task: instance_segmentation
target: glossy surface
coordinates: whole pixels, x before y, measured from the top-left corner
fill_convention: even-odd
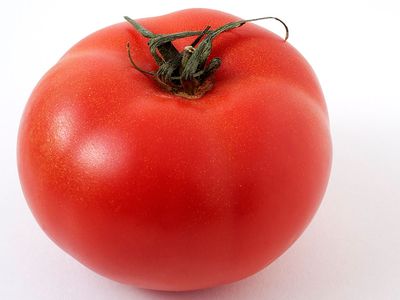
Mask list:
[[[18,144],[18,163],[21,182],[28,203],[39,224],[52,240],[86,266],[109,278],[141,287],[165,290],[187,290],[208,287],[241,279],[263,268],[281,254],[299,237],[318,207],[328,180],[331,161],[331,149],[328,118],[322,93],[317,80],[309,65],[295,49],[279,37],[253,24],[247,24],[215,39],[212,57],[221,57],[222,65],[216,76],[216,86],[201,99],[190,101],[165,93],[149,78],[130,67],[125,45],[130,40],[134,59],[142,68],[151,70],[155,68],[144,39],[126,22],[96,32],[75,45],[41,80],[31,95],[21,122]],[[194,9],[138,21],[153,32],[162,33],[203,29],[207,24],[216,27],[238,18],[216,11]],[[180,47],[190,44],[191,40],[181,40],[175,44]]]

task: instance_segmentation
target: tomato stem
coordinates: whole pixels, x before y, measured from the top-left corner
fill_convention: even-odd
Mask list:
[[[213,58],[208,62],[209,57],[211,53],[213,40],[222,33],[239,27],[249,22],[270,19],[278,20],[284,27],[286,32],[284,40],[288,40],[289,32],[287,25],[281,20],[275,17],[267,17],[245,20],[241,20],[228,23],[212,31],[210,26],[206,26],[204,30],[200,31],[188,31],[169,34],[155,34],[151,32],[134,20],[125,16],[124,18],[143,36],[149,39],[148,44],[152,55],[158,66],[158,70],[154,72],[144,70],[137,65],[134,61],[131,54],[131,47],[128,41],[127,46],[128,57],[132,66],[140,72],[144,74],[152,77],[165,89],[179,96],[190,99],[200,98],[214,86],[213,75],[221,64],[221,58]],[[195,36],[196,38],[191,45],[184,47],[183,51],[179,52],[175,47],[172,42],[178,39],[185,38]]]

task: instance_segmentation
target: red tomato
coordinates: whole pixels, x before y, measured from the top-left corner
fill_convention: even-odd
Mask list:
[[[57,245],[88,267],[109,278],[140,287],[163,290],[192,290],[235,281],[259,271],[283,253],[299,236],[310,221],[319,205],[327,184],[331,162],[331,146],[327,111],[317,78],[304,58],[288,43],[276,35],[254,24],[248,24],[219,36],[213,43],[212,57],[221,57],[222,65],[215,75],[215,86],[200,99],[188,100],[164,91],[150,78],[130,66],[125,45],[130,40],[134,60],[144,69],[154,70],[156,66],[148,51],[147,42],[129,23],[125,22],[100,30],[79,42],[42,78],[32,93],[21,121],[18,143],[18,164],[21,183],[30,208],[41,227]],[[238,19],[225,13],[206,9],[192,9],[138,21],[154,33],[168,33],[191,30],[203,30],[207,24],[213,28]],[[176,40],[175,45],[181,49],[194,39]]]

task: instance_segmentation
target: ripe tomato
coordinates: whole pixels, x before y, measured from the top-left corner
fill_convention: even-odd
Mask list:
[[[146,39],[127,22],[103,29],[87,37],[71,48],[41,80],[32,93],[21,121],[18,142],[18,164],[21,183],[28,203],[39,224],[55,243],[85,265],[103,275],[118,281],[146,288],[165,290],[191,290],[235,281],[257,272],[283,253],[299,236],[313,216],[324,193],[330,172],[331,148],[327,110],[317,78],[304,58],[289,44],[276,35],[251,23],[223,34],[214,40],[211,57],[221,57],[221,67],[215,74],[215,86],[199,99],[184,99],[163,90],[151,79],[130,66],[125,46],[129,40],[135,62],[143,69],[153,70],[157,67],[148,51]],[[206,9],[190,9],[163,16],[139,20],[140,24],[155,33],[167,33],[191,30],[203,30],[207,24],[214,28],[239,19],[225,13]],[[192,37],[174,41],[178,50],[191,43]]]

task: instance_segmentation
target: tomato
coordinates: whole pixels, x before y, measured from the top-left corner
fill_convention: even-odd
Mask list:
[[[21,120],[18,141],[18,165],[21,184],[29,206],[41,227],[55,243],[86,266],[109,278],[140,287],[162,290],[192,290],[235,281],[259,271],[283,253],[301,234],[318,208],[327,184],[331,162],[331,145],[327,110],[319,83],[310,66],[297,50],[278,36],[254,24],[248,24],[222,34],[213,41],[211,58],[221,57],[221,66],[215,73],[213,88],[198,99],[185,99],[164,90],[151,78],[134,69],[128,59],[126,44],[130,43],[132,58],[141,69],[154,70],[158,67],[148,50],[147,41],[130,23],[126,22],[108,27],[89,36],[72,47],[40,81],[32,93]],[[143,19],[137,22],[154,33],[169,33],[192,30],[201,32],[207,24],[214,28],[239,19],[223,12],[205,9],[190,9],[158,17]],[[174,41],[174,45],[180,50],[192,42],[193,36]]]

